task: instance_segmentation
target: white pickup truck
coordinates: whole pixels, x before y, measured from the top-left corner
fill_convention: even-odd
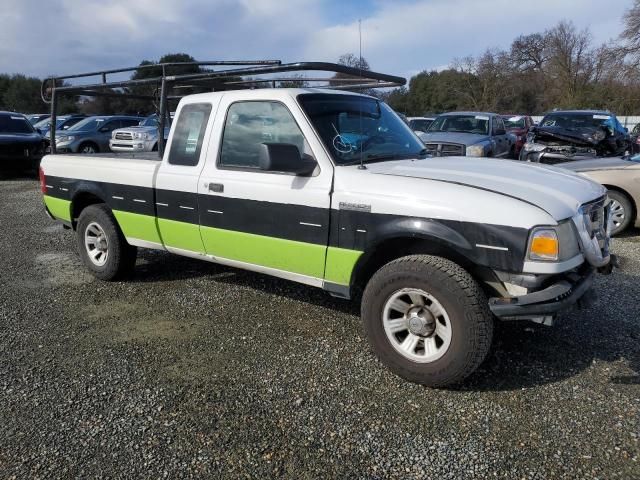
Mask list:
[[[410,128],[384,103],[369,96],[319,89],[258,89],[199,94],[181,99],[162,161],[118,156],[47,155],[42,161],[40,175],[47,213],[75,230],[80,254],[87,268],[99,279],[111,280],[125,276],[134,268],[137,247],[151,248],[279,277],[324,289],[337,297],[361,299],[362,320],[373,350],[392,371],[411,381],[435,387],[460,382],[480,365],[490,348],[495,320],[530,320],[548,325],[560,311],[578,302],[590,288],[597,270],[609,273],[612,256],[609,252],[609,202],[604,187],[579,175],[551,167],[500,160],[457,157],[431,158]]]

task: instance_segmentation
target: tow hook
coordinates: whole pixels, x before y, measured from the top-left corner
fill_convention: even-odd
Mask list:
[[[618,258],[615,254],[611,254],[609,263],[606,265],[597,269],[598,273],[605,275],[607,275],[611,274],[614,268],[619,268],[619,263]]]

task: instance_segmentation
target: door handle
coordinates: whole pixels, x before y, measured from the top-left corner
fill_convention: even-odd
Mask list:
[[[219,193],[223,193],[224,191],[224,185],[219,183],[209,183],[208,188],[208,189],[210,192]]]

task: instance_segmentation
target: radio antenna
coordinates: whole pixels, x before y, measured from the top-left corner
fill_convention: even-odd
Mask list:
[[[367,168],[364,164],[363,151],[363,142],[362,138],[364,138],[362,124],[362,107],[359,112],[361,117],[359,118],[360,124],[360,136],[362,137],[360,141],[360,164],[359,169],[363,170]],[[359,30],[359,58],[358,62],[360,78],[362,78],[362,70],[363,66],[362,59],[362,38],[361,19],[358,20]]]

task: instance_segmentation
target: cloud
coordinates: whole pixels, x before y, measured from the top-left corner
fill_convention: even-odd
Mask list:
[[[39,75],[60,74],[136,65],[143,59],[156,60],[165,53],[186,52],[201,60],[278,58],[285,61],[318,60],[333,61],[346,52],[358,53],[358,18],[362,19],[364,55],[375,70],[408,76],[424,69],[443,68],[455,58],[480,53],[488,47],[508,47],[515,36],[547,29],[562,19],[572,19],[580,29],[589,26],[598,42],[617,36],[621,28],[619,19],[625,9],[631,6],[632,0],[610,0],[606,3],[577,0],[540,0],[515,4],[508,0],[403,0],[393,2],[380,0],[167,0],[3,0],[3,7],[0,11],[0,71]]]
[[[620,30],[618,19],[631,4],[630,0],[610,0],[606,3],[577,0],[538,0],[534,2],[520,2],[516,4],[509,0],[493,0],[480,2],[476,0],[427,0],[421,1],[390,3],[380,3],[380,8],[362,20],[363,44],[363,54],[374,68],[382,68],[400,74],[406,74],[425,69],[440,69],[456,58],[480,53],[488,48],[499,47],[508,48],[512,40],[520,34],[544,31],[563,19],[573,20],[579,28],[590,26],[596,41],[601,42],[617,34]],[[306,50],[307,56],[328,60],[335,58],[346,50],[358,52],[358,20],[354,19],[348,23],[329,26],[312,34]]]

